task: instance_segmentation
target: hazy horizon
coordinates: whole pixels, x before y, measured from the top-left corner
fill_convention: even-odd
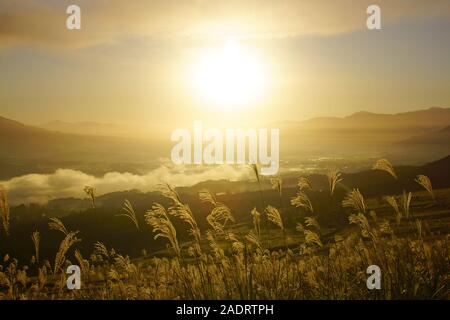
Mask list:
[[[136,1],[132,7],[117,1],[109,1],[107,5],[95,4],[89,1],[78,1],[82,14],[82,30],[67,30],[65,26],[67,1],[44,1],[45,7],[28,0],[0,3],[0,69],[0,95],[1,115],[33,125],[59,120],[72,122],[87,121],[145,126],[156,123],[172,126],[186,125],[197,119],[228,125],[238,120],[243,123],[307,119],[324,116],[345,116],[360,111],[379,113],[396,113],[436,106],[450,106],[450,64],[449,57],[450,4],[446,1],[435,1],[432,6],[420,1],[378,1],[382,16],[382,30],[366,29],[366,9],[371,1],[341,1],[337,7],[334,1],[289,1],[282,5],[274,2],[263,8],[254,1],[225,3],[218,1],[168,3],[164,1]],[[212,66],[219,74],[208,75],[209,63],[225,50],[231,40],[239,53],[230,66],[242,70],[235,74],[226,74],[230,79],[216,79],[222,71],[219,63]],[[210,80],[197,85],[199,74],[220,82],[211,88]],[[238,91],[231,95],[223,90],[237,81],[237,87],[229,89]]]

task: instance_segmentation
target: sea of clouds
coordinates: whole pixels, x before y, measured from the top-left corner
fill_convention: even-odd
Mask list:
[[[136,189],[145,192],[154,190],[157,185],[163,183],[168,183],[174,186],[191,186],[203,181],[227,179],[231,181],[235,181],[249,179],[253,173],[247,166],[233,166],[229,165],[213,166],[201,169],[197,167],[179,166],[172,166],[161,164],[161,165],[145,174],[141,175],[124,172],[109,172],[99,177],[87,174],[81,171],[61,168],[50,174],[28,174],[0,182],[7,190],[10,203],[13,205],[24,203],[44,203],[52,199],[71,197],[82,198],[86,196],[82,188],[87,185],[95,187],[98,195],[119,191],[131,190]]]

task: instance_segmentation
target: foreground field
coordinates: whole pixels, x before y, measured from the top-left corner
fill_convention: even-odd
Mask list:
[[[206,190],[199,192],[199,198],[212,209],[206,219],[210,229],[201,230],[189,207],[171,186],[161,186],[160,193],[171,202],[168,207],[155,203],[147,213],[145,220],[157,237],[167,241],[167,250],[150,253],[144,252],[141,258],[133,260],[98,242],[90,258],[84,258],[78,250],[72,251],[80,240],[76,231],[70,231],[56,218],[50,219],[49,228],[64,235],[64,239],[60,244],[53,263],[39,258],[40,233],[36,232],[31,235],[36,250],[28,266],[7,255],[3,256],[0,271],[0,297],[4,299],[450,299],[450,190],[432,190],[431,182],[423,175],[416,180],[426,191],[413,194],[405,191],[402,195],[365,199],[357,188],[348,192],[346,198],[339,204],[346,208],[346,224],[338,228],[327,228],[320,225],[315,205],[307,195],[312,183],[306,178],[298,179],[298,194],[289,201],[301,218],[294,228],[287,227],[283,206],[264,205],[265,211],[259,212],[255,209],[249,213],[251,224],[237,223],[231,210]],[[82,273],[81,290],[67,290],[65,268],[72,264],[80,265]],[[367,269],[372,264],[381,268],[381,290],[369,290],[366,285]],[[329,201],[334,202],[333,194],[342,181],[339,172],[329,172]],[[126,200],[124,214],[138,231],[142,228],[131,203]],[[174,225],[175,220],[183,221],[191,240],[180,243]],[[2,210],[4,231],[8,231],[6,196],[3,192]],[[376,168],[396,177],[394,170],[387,162],[380,162]],[[276,179],[271,182],[281,196],[283,189],[281,180]],[[255,167],[256,179],[261,179]],[[260,202],[264,204],[263,191]]]

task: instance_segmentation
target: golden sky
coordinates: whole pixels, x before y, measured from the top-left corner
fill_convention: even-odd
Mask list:
[[[367,7],[373,1],[327,0],[303,1],[266,1],[262,0],[220,1],[209,0],[149,1],[98,0],[94,1],[17,0],[0,2],[0,115],[30,123],[38,124],[52,120],[113,122],[143,125],[156,122],[171,125],[186,124],[195,119],[216,122],[297,120],[319,116],[343,116],[362,110],[377,112],[399,112],[433,106],[450,106],[450,42],[450,2],[446,0],[424,1],[405,0],[375,1],[382,9],[382,30],[370,31],[366,29]],[[255,79],[264,77],[264,84],[256,95],[242,106],[230,108],[212,106],[215,102],[205,99],[194,89],[195,75],[201,66],[211,69],[206,61],[213,60],[220,65],[222,60],[212,59],[225,48],[231,38],[242,51],[234,66],[244,70],[256,60],[258,64],[248,80],[253,84]],[[81,7],[82,30],[69,31],[65,27],[67,6],[75,3]],[[238,88],[248,74],[243,71],[229,80]],[[214,87],[206,85],[203,91],[214,91]],[[228,92],[221,92],[219,96],[229,98]]]

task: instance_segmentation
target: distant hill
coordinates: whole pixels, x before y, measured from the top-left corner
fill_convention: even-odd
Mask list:
[[[429,161],[448,154],[450,108],[434,108],[395,114],[379,114],[367,112],[359,112],[343,118],[334,117],[316,118],[299,122],[292,121],[272,124],[268,127],[280,129],[280,159],[322,157],[342,157],[355,156],[367,158],[385,156],[402,163],[413,163]],[[121,137],[125,128],[119,125],[90,122],[71,123],[59,121],[48,123],[45,129],[27,125],[0,116],[0,179],[5,179],[22,174],[31,173],[49,173],[60,167],[77,169],[94,174],[105,174],[111,167],[115,170],[136,172],[135,166],[129,164],[156,163],[160,157],[169,157],[172,144],[167,133],[162,137],[152,133],[148,139]]]
[[[130,135],[129,131],[131,130],[128,127],[110,123],[106,123],[90,122],[86,121],[82,122],[67,122],[56,120],[43,124],[38,127],[53,131],[57,131],[65,133],[81,134],[86,135],[93,135],[112,136],[125,137]]]
[[[396,143],[415,136],[424,135],[441,129],[450,125],[450,108],[434,108],[395,114],[379,114],[367,112],[359,112],[343,118],[336,117],[316,118],[300,122],[277,123],[281,128],[282,145],[281,149],[292,154],[296,152],[319,154],[331,154],[344,155],[361,154],[378,156],[387,152]],[[430,155],[429,160],[440,155]]]
[[[391,150],[391,152],[395,153],[395,151],[408,154],[413,157],[418,158],[421,156],[425,158],[431,155],[438,157],[442,157],[446,155],[450,154],[450,126],[446,126],[445,128],[431,132],[426,134],[414,136],[410,138],[406,139],[395,144]]]
[[[427,134],[416,136],[414,136],[403,141],[399,142],[399,145],[409,146],[426,145],[436,145],[450,147],[450,125],[442,129],[437,130]]]
[[[7,159],[48,159],[52,161],[97,161],[101,160],[116,161],[149,161],[160,154],[156,144],[148,140],[104,136],[72,134],[53,131],[26,125],[6,118],[0,117],[0,144],[3,146],[0,149],[0,158]]]

